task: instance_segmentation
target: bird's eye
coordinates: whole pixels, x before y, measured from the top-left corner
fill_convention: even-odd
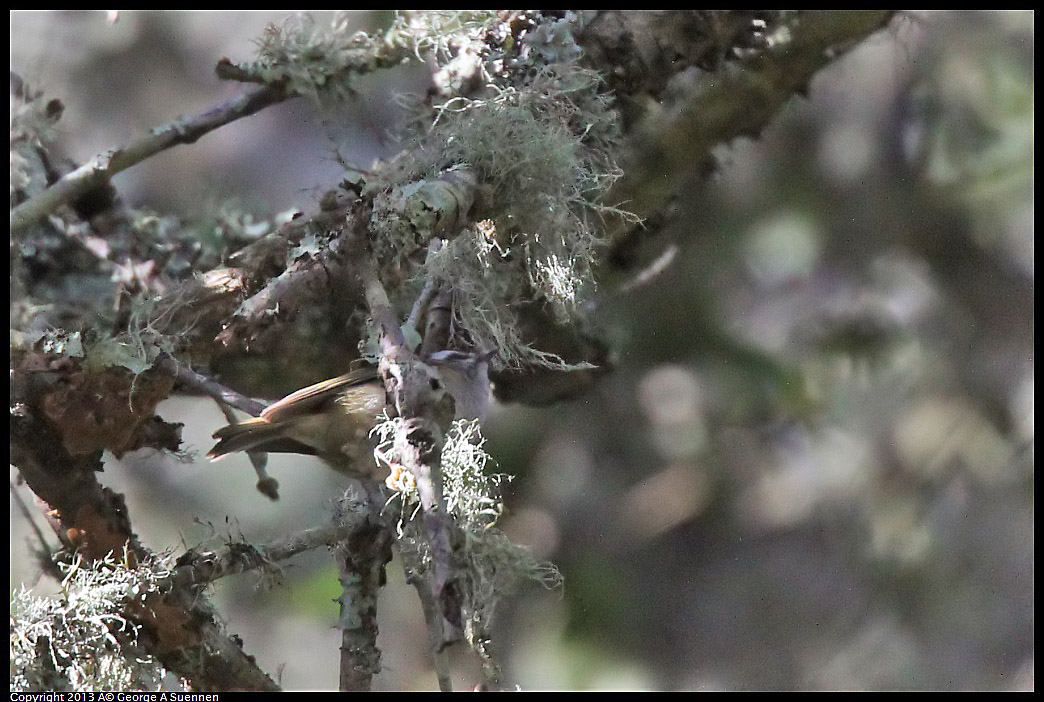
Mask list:
[[[430,378],[430,386],[433,391],[437,392],[442,388],[442,384],[440,380],[436,378]]]

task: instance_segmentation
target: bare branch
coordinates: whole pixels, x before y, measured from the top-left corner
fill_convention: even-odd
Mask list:
[[[22,516],[33,532],[39,545],[30,547],[42,572],[47,574],[59,580],[62,574],[57,567],[52,554],[52,550],[43,532],[37,524],[29,508],[13,481],[10,484],[11,496],[17,505]],[[71,544],[65,539],[60,529],[53,529],[65,548],[69,548]],[[51,522],[52,529],[55,525]]]
[[[369,513],[364,503],[357,503],[353,509],[339,509],[339,519],[334,523],[302,531],[264,546],[256,547],[245,543],[235,544],[220,552],[190,550],[179,558],[179,565],[169,577],[159,583],[162,590],[167,590],[197,587],[210,583],[227,576],[267,567],[307,551],[322,547],[329,547],[349,539],[365,526]]]
[[[258,416],[267,405],[263,403],[245,396],[205,376],[194,371],[186,365],[178,362],[170,356],[163,356],[156,362],[156,367],[161,370],[173,375],[178,382],[188,387],[199,391],[216,399],[221,403],[241,410],[253,416]]]
[[[433,276],[427,275],[423,289],[415,302],[407,319],[407,324],[416,330],[421,321],[426,315],[434,297],[440,288]],[[430,263],[433,257],[441,248],[443,244],[442,240],[437,238],[429,241],[426,263]]]
[[[85,164],[65,176],[40,193],[12,209],[10,215],[11,231],[22,229],[48,215],[61,205],[70,203],[94,188],[108,184],[114,175],[162,151],[178,145],[192,143],[210,131],[294,96],[280,86],[267,86],[240,96],[192,117],[176,120],[121,148],[117,148],[98,155]]]
[[[420,574],[407,567],[406,572],[406,580],[416,589],[429,634],[429,645],[436,674],[441,692],[453,692],[449,663],[443,641],[442,619],[438,604],[432,591],[430,583]]]
[[[342,633],[339,684],[340,691],[370,691],[373,676],[380,672],[380,651],[376,643],[378,631],[377,614],[377,596],[385,581],[385,567],[392,557],[391,549],[392,537],[390,530],[381,522],[379,511],[382,503],[379,487],[374,484],[366,484],[368,496],[364,498],[354,490],[347,491],[338,503],[335,524],[354,527],[347,539],[339,541],[336,551],[342,592],[340,599],[341,610],[339,623]]]

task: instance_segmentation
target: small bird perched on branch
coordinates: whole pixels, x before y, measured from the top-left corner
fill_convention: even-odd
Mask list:
[[[258,417],[222,427],[212,436],[219,441],[206,455],[213,460],[234,452],[251,451],[274,453],[295,453],[318,456],[336,470],[350,475],[371,474],[367,467],[374,464],[364,458],[369,449],[368,436],[377,417],[386,407],[385,388],[375,366],[352,370],[345,374],[301,389],[268,406]],[[494,352],[468,353],[447,350],[432,353],[426,361],[434,367],[447,392],[454,398],[456,418],[481,420],[485,416],[490,400],[488,363]]]

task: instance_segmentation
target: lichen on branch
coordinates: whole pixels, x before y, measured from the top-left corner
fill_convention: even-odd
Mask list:
[[[553,564],[539,559],[527,548],[514,544],[496,524],[504,511],[500,487],[511,476],[488,472],[492,459],[486,451],[477,421],[455,420],[447,435],[441,458],[442,487],[447,509],[460,536],[455,549],[458,562],[457,579],[461,586],[461,617],[465,639],[487,665],[492,665],[488,652],[489,631],[498,605],[526,581],[534,581],[549,589],[561,586],[562,576]],[[414,519],[419,510],[417,489],[409,473],[393,470],[387,485],[394,491],[391,504],[399,507],[398,544],[407,569],[416,575],[433,567],[433,553]],[[390,418],[373,428],[380,443],[375,453],[379,460],[393,466],[398,463],[394,439],[403,419]]]
[[[395,270],[415,285],[406,287],[402,302],[416,296],[416,285],[426,278],[448,283],[457,291],[454,327],[468,346],[497,349],[500,362],[511,367],[539,366],[561,368],[571,365],[560,357],[537,348],[520,333],[519,308],[536,300],[560,324],[576,322],[581,304],[593,287],[591,265],[598,257],[600,216],[616,209],[597,202],[620,175],[613,156],[619,140],[617,121],[599,73],[581,65],[569,18],[505,16],[489,23],[482,34],[469,22],[454,39],[416,40],[418,46],[432,46],[441,59],[435,94],[407,105],[409,116],[401,133],[404,149],[400,156],[378,167],[363,193],[374,199],[371,227],[381,268]],[[425,264],[416,253],[422,249],[424,232],[404,231],[394,213],[402,209],[403,189],[415,190],[442,179],[455,169],[469,172],[477,183],[470,220],[459,232],[440,233],[451,242]],[[413,16],[410,26],[416,38],[425,19],[431,17],[433,32],[443,30],[442,14]]]

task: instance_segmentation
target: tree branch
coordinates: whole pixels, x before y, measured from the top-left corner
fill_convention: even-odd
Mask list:
[[[335,524],[358,524],[346,539],[339,541],[336,550],[341,587],[339,624],[342,631],[341,655],[339,670],[339,690],[344,691],[370,691],[373,676],[380,672],[381,652],[377,645],[378,626],[377,615],[378,594],[386,579],[385,568],[391,557],[392,533],[379,517],[382,501],[379,487],[371,483],[366,499],[350,490],[346,492],[338,504]]]
[[[622,165],[623,175],[602,199],[604,203],[621,207],[645,219],[661,213],[685,179],[710,160],[712,148],[741,136],[756,136],[775,116],[784,104],[797,93],[803,92],[816,72],[834,61],[858,42],[887,25],[895,11],[808,11],[788,24],[789,37],[782,36],[762,50],[734,65],[726,63],[718,70],[701,77],[695,88],[665,111],[650,111],[630,135]],[[608,223],[605,236],[617,248],[635,229],[629,222],[619,220]]]
[[[360,258],[357,269],[372,318],[379,331],[381,351],[380,370],[399,416],[404,420],[395,438],[396,454],[415,479],[423,513],[423,521],[432,556],[433,595],[440,604],[443,621],[442,646],[458,640],[461,632],[460,601],[454,582],[453,526],[442,491],[441,456],[444,433],[452,417],[452,411],[447,412],[446,394],[435,373],[415,356],[407,344],[386,292],[377,275],[376,264],[367,250]],[[365,241],[366,230],[363,218],[358,218],[353,235],[356,240]],[[365,251],[365,245],[359,245],[359,251]]]
[[[177,566],[171,576],[160,583],[161,589],[166,590],[198,587],[228,576],[263,568],[316,548],[333,546],[340,542],[351,538],[364,526],[369,514],[364,508],[340,510],[341,518],[335,523],[305,530],[263,546],[256,547],[246,543],[235,544],[220,552],[191,549],[179,557]]]
[[[155,404],[166,395],[173,380],[153,378],[154,370],[138,376],[139,390],[130,396],[131,374],[122,368],[85,372],[71,358],[32,352],[17,360],[12,375],[11,462],[16,465],[31,489],[43,501],[60,524],[61,532],[85,560],[96,561],[120,554],[130,569],[150,560],[152,555],[135,536],[123,496],[97,483],[104,447],[118,453],[134,442],[135,427],[151,416]],[[166,667],[190,682],[195,689],[277,689],[238,644],[220,630],[202,599],[175,594],[164,597],[133,596],[126,601],[127,616],[141,623],[149,634],[150,650]]]
[[[162,151],[181,144],[190,144],[212,130],[294,96],[280,86],[267,86],[239,96],[223,104],[191,117],[174,121],[125,146],[102,153],[60,179],[45,190],[13,208],[10,214],[10,226],[12,231],[20,230],[47,216],[60,206],[72,202],[95,188],[108,184],[114,175]]]
[[[177,382],[185,386],[201,392],[214,398],[225,405],[237,408],[255,417],[267,406],[263,403],[243,395],[203,375],[196,372],[184,364],[180,363],[170,356],[163,356],[156,363],[157,368],[174,376]]]
[[[418,595],[429,636],[429,647],[432,657],[433,664],[441,692],[453,692],[450,669],[444,642],[442,619],[439,605],[432,591],[431,585],[422,574],[409,567],[404,557],[404,564],[406,579],[409,584],[413,585]]]

